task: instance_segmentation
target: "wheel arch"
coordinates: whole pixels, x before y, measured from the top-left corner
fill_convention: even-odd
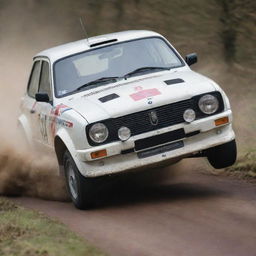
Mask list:
[[[57,159],[60,166],[63,166],[63,158],[64,154],[67,149],[67,147],[63,141],[59,136],[56,136],[54,140],[54,147]]]
[[[54,139],[54,148],[58,162],[60,169],[60,174],[62,174],[64,173],[63,164],[63,157],[66,150],[70,153],[72,157],[75,161],[76,163],[76,152],[75,147],[72,141],[72,140],[66,130],[62,129],[56,134],[56,135]]]

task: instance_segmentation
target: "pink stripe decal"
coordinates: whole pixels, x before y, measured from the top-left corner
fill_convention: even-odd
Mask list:
[[[153,89],[149,89],[140,91],[130,95],[131,98],[135,101],[142,100],[142,99],[158,95],[162,94],[161,93],[158,89],[154,88]]]

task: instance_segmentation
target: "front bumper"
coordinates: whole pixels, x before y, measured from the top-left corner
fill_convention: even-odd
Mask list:
[[[125,142],[118,141],[104,145],[83,150],[78,150],[76,153],[76,163],[81,173],[86,177],[95,177],[126,171],[133,169],[139,169],[166,162],[166,164],[174,162],[176,160],[209,148],[215,146],[228,142],[234,139],[235,135],[231,125],[232,119],[232,113],[230,109],[217,115],[212,116],[195,121],[189,124],[185,123],[180,124],[143,134],[138,135],[131,138]],[[121,153],[134,148],[136,140],[154,136],[177,130],[183,128],[186,134],[190,134],[196,131],[200,132],[193,136],[184,138],[178,141],[183,141],[184,146],[169,151],[163,152],[143,158],[138,157],[139,152],[132,152],[125,155]],[[91,159],[91,153],[105,148],[107,152],[107,157],[96,160]],[[214,121],[222,117],[229,117],[229,123],[221,126],[216,127]]]

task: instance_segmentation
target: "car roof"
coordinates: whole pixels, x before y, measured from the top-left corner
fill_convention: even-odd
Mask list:
[[[97,36],[88,38],[88,40],[84,39],[77,41],[50,48],[41,52],[34,56],[34,58],[41,57],[45,57],[49,59],[52,63],[59,59],[63,58],[67,56],[71,55],[91,49],[97,48],[97,46],[93,47],[90,47],[91,45],[96,44],[101,42],[110,41],[108,40],[116,42],[116,40],[119,42],[147,37],[158,36],[162,36],[156,32],[144,30],[128,30],[130,31],[125,31],[107,34]],[[111,44],[111,42],[105,44],[104,45]],[[99,47],[103,45],[100,43]]]

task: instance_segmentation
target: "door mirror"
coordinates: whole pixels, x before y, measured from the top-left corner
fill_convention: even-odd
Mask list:
[[[198,60],[197,55],[196,53],[193,53],[186,55],[185,59],[186,63],[190,66],[195,63],[197,63]]]
[[[35,96],[36,101],[41,102],[47,102],[48,104],[49,100],[49,97],[47,93],[36,93]]]

